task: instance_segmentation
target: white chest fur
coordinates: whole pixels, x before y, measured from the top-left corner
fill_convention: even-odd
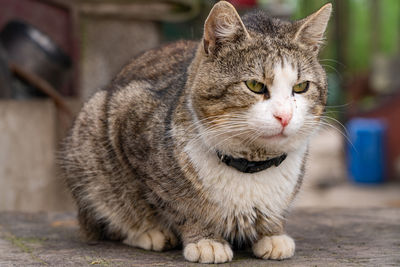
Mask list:
[[[286,160],[278,167],[274,166],[266,170],[252,174],[242,173],[233,168],[226,165],[217,158],[215,151],[210,151],[204,146],[198,143],[190,143],[185,149],[197,171],[200,179],[209,196],[209,200],[217,204],[221,209],[221,216],[227,218],[233,216],[246,214],[250,219],[255,218],[255,208],[272,218],[279,219],[283,211],[289,206],[291,197],[299,176],[303,158],[306,151],[306,143],[299,149],[288,154]]]

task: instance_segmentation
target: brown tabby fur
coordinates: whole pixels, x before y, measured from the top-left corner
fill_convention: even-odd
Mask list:
[[[245,77],[254,72],[259,72],[262,65],[267,86],[275,80],[272,68],[275,64],[291,64],[299,69],[298,76],[309,73],[313,76],[318,90],[307,96],[312,104],[309,108],[315,116],[320,116],[323,112],[327,96],[327,85],[324,71],[317,59],[319,45],[309,41],[300,42],[295,37],[303,22],[288,22],[270,18],[262,12],[248,14],[242,20],[252,41],[245,42],[245,32],[240,29],[230,41],[215,40],[198,42],[180,41],[143,53],[126,66],[106,89],[97,93],[83,107],[61,152],[60,164],[65,175],[65,180],[78,206],[78,217],[82,232],[88,240],[96,240],[105,238],[124,239],[130,230],[143,231],[156,228],[175,233],[184,245],[205,238],[222,241],[252,243],[262,236],[283,233],[283,221],[271,218],[254,207],[257,217],[254,222],[249,221],[246,214],[233,217],[231,223],[220,219],[220,208],[211,201],[198,178],[197,173],[184,150],[185,145],[198,134],[199,129],[193,126],[194,116],[211,124],[218,124],[224,120],[219,116],[246,109],[266,96],[257,95],[245,90],[238,90],[237,84],[242,83]],[[228,151],[232,156],[258,160],[287,151],[272,151],[267,148],[250,145],[241,150]],[[304,164],[291,198],[295,196],[300,186],[304,172]],[[236,226],[232,232],[225,232],[226,223]],[[291,59],[287,63],[282,58]]]

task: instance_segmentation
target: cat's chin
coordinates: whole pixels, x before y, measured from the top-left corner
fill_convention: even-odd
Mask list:
[[[293,138],[293,135],[281,132],[281,133],[273,135],[265,135],[261,136],[255,140],[255,143],[260,147],[266,148],[267,150],[284,152],[288,152],[297,149],[302,142],[303,144],[303,139],[297,138]]]
[[[262,145],[269,145],[267,146],[274,145],[272,146],[277,145],[279,146],[285,144],[288,140],[289,136],[286,134],[282,132],[281,132],[277,134],[268,134],[262,135],[257,138],[256,142]]]

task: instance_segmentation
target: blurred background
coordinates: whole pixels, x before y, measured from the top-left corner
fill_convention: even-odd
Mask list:
[[[0,210],[37,211],[58,211],[73,210],[73,205],[58,176],[55,161],[56,150],[81,106],[93,93],[107,85],[129,59],[145,50],[179,39],[201,39],[203,23],[215,1],[209,0],[0,0]],[[326,36],[326,44],[321,53],[321,63],[327,71],[329,87],[328,105],[321,130],[312,139],[304,189],[295,204],[300,207],[335,207],[400,206],[400,0],[338,0],[334,1],[306,0],[230,0],[241,14],[256,8],[265,9],[270,15],[286,19],[300,19],[317,10],[327,2],[331,2],[334,10]]]

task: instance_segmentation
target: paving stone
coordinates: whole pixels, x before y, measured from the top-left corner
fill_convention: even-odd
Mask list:
[[[293,210],[287,224],[287,231],[296,241],[296,253],[293,258],[282,261],[266,261],[255,258],[250,251],[235,251],[234,260],[224,266],[400,266],[400,209],[396,208],[331,209],[308,209]],[[38,213],[0,212],[0,266],[173,266],[205,266],[200,264],[189,263],[184,260],[181,249],[164,252],[151,252],[129,247],[117,242],[104,241],[93,245],[86,244],[80,240],[78,233],[78,227],[73,213]]]

